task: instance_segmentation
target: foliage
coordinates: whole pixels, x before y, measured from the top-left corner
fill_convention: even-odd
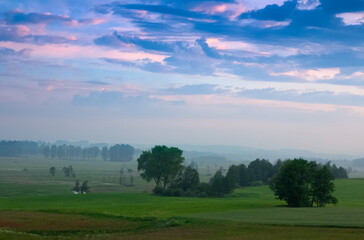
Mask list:
[[[12,157],[24,155],[34,155],[38,153],[39,152],[39,148],[38,143],[30,141],[0,141],[0,156],[8,156]]]
[[[89,192],[88,182],[87,180],[83,182],[82,181],[82,185],[79,181],[80,180],[77,180],[76,179],[75,184],[72,190],[74,190],[72,191],[78,194],[84,194]]]
[[[330,162],[326,163],[325,165],[329,170],[335,179],[338,178],[348,178],[348,174],[346,169],[342,167],[338,167],[334,164],[331,166]]]
[[[72,165],[67,166],[69,167],[63,167],[63,168],[62,170],[66,178],[67,177],[75,177],[75,172],[74,174]]]
[[[125,162],[132,161],[133,159],[134,153],[134,149],[132,146],[125,144],[117,144],[109,148],[108,152],[110,160],[110,161]]]
[[[183,168],[182,164],[184,160],[182,156],[182,150],[174,147],[156,146],[150,150],[152,151],[144,151],[137,160],[138,162],[138,171],[142,172],[140,176],[148,181],[153,180],[158,188],[162,182],[164,190],[171,181],[172,181]]]
[[[56,168],[53,166],[49,169],[50,174],[53,176],[55,175]]]
[[[172,186],[174,187],[172,188],[179,188],[183,190],[184,191],[194,188],[200,182],[199,178],[199,174],[198,171],[190,166],[189,166],[184,169],[184,170],[180,172],[174,181]]]
[[[323,167],[313,162],[309,162],[303,159],[296,159],[292,160],[288,160],[284,162],[280,170],[273,178],[270,183],[270,187],[278,198],[287,202],[289,207],[312,207],[315,202],[318,207],[321,207],[331,203],[336,204],[337,200],[331,195],[334,190],[334,183],[331,181],[334,179],[327,167]]]
[[[102,148],[101,153],[101,154],[103,161],[108,161],[109,155],[109,151],[107,147],[106,146]]]
[[[250,181],[261,181],[267,184],[269,180],[273,175],[273,166],[269,161],[264,159],[260,160],[261,159],[257,159],[254,161],[250,162],[249,166],[248,164],[249,177]]]

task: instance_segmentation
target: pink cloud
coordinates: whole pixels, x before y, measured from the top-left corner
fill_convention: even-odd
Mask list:
[[[360,25],[364,23],[364,11],[360,11],[362,12],[357,12],[343,13],[337,14],[336,17],[341,18],[344,24],[347,25]]]
[[[32,49],[32,56],[38,57],[53,58],[110,58],[133,61],[134,60],[141,60],[147,58],[155,62],[162,62],[168,56],[141,52],[143,51],[127,52],[120,51],[118,50],[105,48],[97,46],[81,46],[66,44],[48,44],[40,46],[31,44],[24,43],[6,42],[0,42],[0,46],[3,47],[11,48],[18,51],[25,48]],[[74,37],[70,36],[70,40]]]
[[[335,78],[339,73],[340,75],[340,68],[322,68],[318,69],[299,70],[295,70],[286,72],[276,73],[272,72],[271,75],[274,76],[289,76],[304,79],[308,81],[327,80]]]
[[[191,11],[200,12],[202,12],[208,14],[222,14],[226,16],[231,20],[235,20],[239,15],[246,11],[247,11],[245,7],[242,2],[229,3],[219,4],[221,3],[211,2],[204,2],[192,9]]]
[[[166,101],[183,101],[189,104],[194,105],[212,105],[210,106],[222,105],[252,106],[282,109],[287,109],[293,111],[300,111],[309,113],[324,112],[332,112],[340,110],[347,110],[351,113],[358,114],[364,117],[364,107],[354,106],[347,106],[330,104],[308,103],[291,102],[287,101],[257,99],[241,97],[230,96],[208,95],[169,95],[165,96],[152,96],[150,97],[160,99]]]

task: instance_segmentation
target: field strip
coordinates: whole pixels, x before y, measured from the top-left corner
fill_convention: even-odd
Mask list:
[[[241,210],[221,212],[186,215],[186,217],[214,220],[225,220],[246,223],[275,224],[273,225],[295,225],[310,226],[347,227],[364,228],[364,209],[360,208],[345,208],[327,207],[325,208],[277,208],[255,209]]]

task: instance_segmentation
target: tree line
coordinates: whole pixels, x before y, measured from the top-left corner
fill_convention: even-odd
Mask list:
[[[311,162],[301,159],[287,160],[283,161],[279,160],[273,165],[268,160],[262,159],[257,159],[251,162],[246,166],[243,164],[230,166],[225,175],[221,167],[207,183],[200,182],[199,175],[196,164],[192,164],[186,167],[183,166],[184,158],[180,149],[174,147],[156,146],[148,151],[143,151],[137,160],[138,164],[138,169],[141,173],[141,177],[148,181],[154,181],[156,185],[153,191],[156,195],[175,196],[182,196],[205,197],[211,196],[222,197],[233,192],[235,188],[240,187],[268,184],[278,198],[287,202],[288,206],[292,207],[301,206],[316,206],[321,207],[327,204],[336,204],[338,200],[331,195],[334,190],[334,183],[331,181],[336,178],[348,178],[347,174],[344,168],[338,168],[329,162],[324,165]]]
[[[35,155],[39,153],[40,147],[38,143],[37,142],[27,141],[0,141],[0,156],[10,157],[14,157],[24,155]]]
[[[111,148],[106,147],[100,148],[96,146],[86,147],[83,148],[79,146],[69,145],[64,144],[62,145],[50,145],[45,143],[41,143],[30,141],[0,141],[0,156],[15,157],[25,155],[36,155],[40,154],[47,158],[53,159],[68,160],[76,160],[93,161],[97,160],[101,158],[104,161],[109,161],[124,162],[131,161],[133,158],[135,150],[133,147],[127,144],[117,144],[110,147]]]
[[[49,158],[54,159],[56,158],[62,160],[75,160],[94,161],[100,159],[100,156],[103,161],[112,161],[123,162],[132,161],[134,154],[134,149],[132,146],[124,144],[117,144],[110,147],[103,147],[100,151],[100,148],[96,146],[82,148],[78,146],[68,145],[62,145],[58,146],[54,145],[50,146],[48,145],[43,148],[43,154],[45,158]]]

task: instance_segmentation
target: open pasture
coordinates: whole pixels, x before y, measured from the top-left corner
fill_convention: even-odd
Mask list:
[[[72,239],[107,239],[112,238],[135,239],[160,239],[172,237],[178,239],[192,238],[197,239],[336,239],[362,239],[364,230],[364,179],[335,180],[336,190],[335,195],[339,201],[338,205],[324,208],[283,208],[284,202],[277,200],[267,186],[240,188],[226,198],[207,198],[163,197],[151,195],[152,183],[147,183],[137,176],[136,163],[84,162],[50,161],[42,159],[12,158],[10,159],[1,159],[0,184],[2,190],[0,194],[0,239]],[[90,181],[91,193],[84,195],[75,195],[70,192],[76,178],[66,178],[59,170],[64,166],[72,165],[78,179]],[[115,182],[121,167],[134,169],[133,173],[135,177],[134,187]],[[55,178],[49,175],[50,166],[55,166],[57,170]]]

